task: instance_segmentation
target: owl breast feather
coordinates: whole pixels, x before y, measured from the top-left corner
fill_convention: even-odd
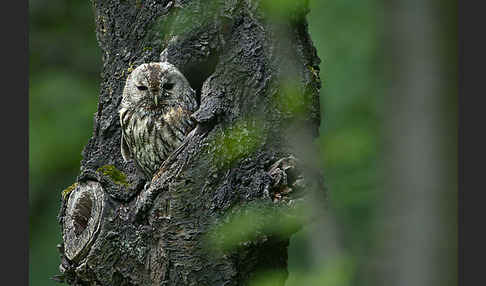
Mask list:
[[[189,117],[189,113],[184,111],[179,107],[174,107],[162,114],[158,114],[147,112],[141,109],[132,111],[128,111],[122,126],[126,143],[130,150],[132,156],[148,178],[151,178],[160,166],[175,149],[181,144],[185,137],[194,127],[192,122]]]

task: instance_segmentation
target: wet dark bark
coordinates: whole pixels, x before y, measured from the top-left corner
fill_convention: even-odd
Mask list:
[[[287,248],[290,235],[300,228],[304,214],[299,210],[314,189],[320,198],[324,194],[320,173],[315,167],[316,152],[311,141],[317,137],[320,118],[319,93],[320,86],[319,61],[307,30],[307,1],[283,1],[291,4],[279,5],[280,1],[262,1],[225,0],[215,1],[193,0],[160,1],[125,0],[92,1],[97,26],[96,33],[103,56],[102,82],[92,138],[83,151],[80,173],[75,184],[64,193],[59,219],[63,232],[64,243],[59,246],[62,261],[58,278],[72,285],[249,285],[260,273],[277,272],[276,285],[284,285],[287,274]],[[198,125],[177,151],[163,165],[149,185],[132,162],[124,162],[120,152],[120,128],[118,110],[126,77],[139,64],[161,60],[168,61],[178,67],[197,91],[200,108],[193,116]],[[242,236],[235,247],[227,247],[228,233],[214,231],[244,214],[251,214],[252,236]]]

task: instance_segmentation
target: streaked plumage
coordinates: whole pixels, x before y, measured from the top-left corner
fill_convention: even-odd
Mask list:
[[[119,113],[122,130],[121,147],[122,156],[126,160],[133,158],[140,167],[149,180],[169,155],[181,144],[187,134],[195,127],[189,116],[197,109],[196,94],[184,76],[172,65],[166,62],[155,62],[139,65],[128,77],[123,92],[123,96]]]

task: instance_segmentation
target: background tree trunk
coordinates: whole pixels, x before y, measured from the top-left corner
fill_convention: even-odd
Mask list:
[[[59,218],[63,231],[63,244],[59,246],[62,261],[59,278],[73,285],[249,285],[263,274],[274,278],[272,285],[284,285],[287,275],[287,248],[290,235],[299,229],[305,214],[300,207],[315,189],[318,199],[324,199],[322,177],[316,166],[316,153],[312,140],[317,137],[320,118],[319,93],[320,86],[319,61],[307,30],[307,1],[179,0],[172,1],[110,0],[92,2],[95,15],[97,39],[103,52],[103,68],[98,110],[95,115],[93,135],[83,152],[80,173],[75,184],[64,192]],[[159,172],[148,185],[133,162],[124,162],[120,152],[120,129],[118,110],[126,77],[138,65],[163,59],[178,67],[198,94],[199,109],[193,116],[198,125],[177,151],[163,164]]]

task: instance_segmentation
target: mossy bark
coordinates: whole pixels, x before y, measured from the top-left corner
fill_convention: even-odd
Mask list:
[[[249,285],[262,273],[277,273],[274,285],[284,285],[287,274],[287,249],[289,238],[301,225],[299,207],[313,190],[324,199],[322,177],[313,160],[317,156],[311,141],[317,137],[320,120],[319,89],[319,60],[307,30],[307,1],[268,1],[225,0],[213,1],[195,0],[123,1],[92,1],[97,27],[96,32],[99,45],[103,52],[102,80],[93,134],[83,153],[77,189],[65,194],[58,219],[66,232],[77,219],[65,211],[70,197],[87,182],[94,181],[102,187],[104,194],[98,230],[81,257],[71,260],[65,256],[66,243],[60,246],[62,262],[60,278],[72,285]],[[198,125],[180,147],[163,165],[152,181],[148,183],[132,161],[124,162],[120,152],[120,129],[118,110],[126,77],[138,64],[162,60],[176,65],[198,93],[199,110],[192,116]],[[247,206],[257,210],[251,218],[251,226],[258,226],[250,236],[242,236],[236,247],[224,248],[225,234],[211,231],[231,221],[230,217],[247,212]],[[283,231],[271,227],[287,217],[292,219],[283,223]]]

